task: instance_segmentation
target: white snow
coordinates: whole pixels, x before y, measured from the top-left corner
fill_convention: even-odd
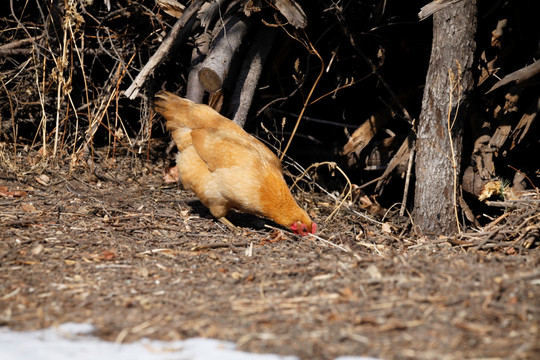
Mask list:
[[[271,354],[258,354],[236,351],[234,343],[211,339],[195,338],[179,341],[169,342],[144,339],[136,343],[122,344],[104,341],[90,334],[95,328],[90,324],[65,323],[57,327],[43,330],[24,332],[16,332],[4,327],[0,327],[0,360],[93,360],[97,359],[104,360],[110,359],[119,360],[257,360],[299,360],[294,356],[282,356]],[[335,360],[378,360],[371,358],[346,356]]]

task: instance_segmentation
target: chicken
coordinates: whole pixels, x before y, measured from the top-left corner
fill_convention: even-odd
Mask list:
[[[280,161],[264,144],[230,120],[224,117],[207,105],[198,104],[165,91],[160,91],[155,98],[155,110],[165,118],[167,128],[171,133],[179,151],[176,160],[179,177],[185,188],[193,191],[201,201],[220,222],[233,226],[225,217],[230,209],[234,209],[267,218],[301,235],[315,232],[318,226],[310,218],[306,211],[299,207],[292,195],[284,179]]]

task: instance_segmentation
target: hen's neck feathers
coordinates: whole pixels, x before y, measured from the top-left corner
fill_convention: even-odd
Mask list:
[[[292,196],[284,179],[275,172],[268,172],[263,182],[260,193],[261,204],[266,217],[271,219],[278,224],[289,228],[293,223],[299,221],[311,227],[311,220],[305,210],[301,209]]]

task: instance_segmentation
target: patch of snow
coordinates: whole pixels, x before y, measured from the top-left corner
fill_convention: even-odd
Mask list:
[[[120,344],[104,341],[91,335],[95,328],[90,324],[66,323],[54,328],[24,332],[16,332],[4,327],[0,327],[0,359],[5,360],[93,360],[97,359],[134,360],[212,360],[216,359],[225,360],[299,360],[294,356],[282,356],[271,354],[257,354],[237,351],[235,343],[211,339],[195,338],[179,341],[168,342],[145,339],[131,344]],[[372,358],[358,357],[340,357],[335,360],[378,360]]]

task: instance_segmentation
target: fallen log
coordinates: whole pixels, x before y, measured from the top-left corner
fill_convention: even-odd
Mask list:
[[[235,13],[228,19],[223,27],[214,40],[208,55],[203,62],[199,74],[199,80],[203,88],[209,92],[215,92],[221,89],[224,81],[231,65],[232,59],[238,50],[248,30],[251,20],[241,13]]]

